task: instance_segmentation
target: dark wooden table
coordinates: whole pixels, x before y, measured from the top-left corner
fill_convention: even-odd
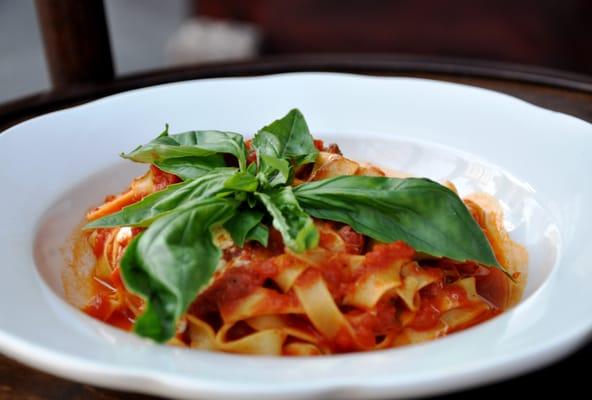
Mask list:
[[[329,56],[305,56],[271,59],[236,64],[196,66],[125,77],[105,84],[73,87],[60,92],[35,95],[0,106],[0,131],[25,119],[122,91],[163,83],[184,80],[228,76],[245,76],[298,71],[329,71],[392,76],[407,76],[461,83],[490,89],[509,94],[545,108],[570,114],[592,122],[592,78],[578,75],[543,69],[512,65],[406,56],[378,56],[333,55]],[[592,341],[573,354],[553,365],[532,373],[496,384],[449,395],[445,398],[455,398],[492,396],[510,396],[526,392],[529,396],[546,395],[559,388],[564,395],[588,393],[589,381],[589,363],[592,358]],[[0,399],[149,399],[154,397],[108,390],[66,380],[32,369],[0,355]]]

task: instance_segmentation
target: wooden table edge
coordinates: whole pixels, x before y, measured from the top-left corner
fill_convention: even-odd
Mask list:
[[[325,54],[270,57],[257,60],[232,63],[217,63],[186,66],[155,71],[151,71],[124,76],[102,84],[73,86],[68,89],[38,93],[8,102],[0,105],[0,132],[17,123],[35,116],[80,104],[113,94],[135,89],[167,83],[199,79],[245,76],[255,76],[294,72],[334,72],[373,75],[415,77],[467,84],[499,91],[512,95],[545,107],[553,105],[538,102],[526,92],[534,90],[543,92],[547,99],[553,96],[563,97],[568,96],[587,101],[592,99],[592,77],[544,68],[504,63],[495,63],[458,59],[412,56],[364,55]],[[592,121],[592,111],[583,113],[561,106],[558,110]]]

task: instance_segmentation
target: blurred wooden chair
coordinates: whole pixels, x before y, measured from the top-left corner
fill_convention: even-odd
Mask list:
[[[104,5],[102,0],[36,0],[35,2],[51,79],[54,90],[80,85],[99,83],[113,80],[115,76]]]

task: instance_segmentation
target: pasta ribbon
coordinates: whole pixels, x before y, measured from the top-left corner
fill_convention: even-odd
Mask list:
[[[350,160],[342,155],[336,145],[326,147],[319,141],[290,142],[295,127],[307,128],[294,110],[288,120],[278,120],[259,132],[254,142],[247,142],[248,155],[237,135],[218,131],[216,141],[204,133],[199,135],[202,153],[212,157],[198,164],[187,156],[170,158],[166,165],[173,171],[182,171],[185,183],[169,188],[173,191],[205,181],[204,189],[226,199],[234,196],[244,203],[233,206],[232,223],[208,224],[219,267],[204,280],[193,303],[168,322],[167,344],[207,351],[268,355],[313,356],[344,352],[378,350],[428,341],[479,323],[496,315],[517,302],[525,285],[528,256],[524,248],[512,240],[503,225],[503,213],[500,205],[491,195],[475,194],[463,199],[470,216],[457,196],[458,203],[479,234],[484,233],[489,254],[511,274],[517,284],[512,283],[501,270],[478,264],[473,258],[446,258],[439,253],[425,253],[416,242],[413,248],[398,236],[388,240],[371,234],[372,228],[405,232],[404,221],[376,212],[374,206],[383,201],[382,192],[397,189],[395,180],[373,192],[377,199],[365,199],[363,215],[374,220],[371,228],[357,219],[360,203],[347,203],[358,195],[361,176],[405,178],[409,175]],[[92,294],[83,308],[89,315],[129,331],[151,304],[129,291],[121,276],[122,258],[131,242],[151,232],[142,224],[94,225],[80,237],[94,257],[90,275]],[[106,199],[105,203],[87,213],[87,220],[92,221],[114,213],[179,180],[179,176],[161,171],[154,164],[146,174],[134,180],[126,191]],[[298,195],[313,186],[326,190],[327,182],[312,182],[340,176],[354,183],[314,195],[318,215],[300,208]],[[215,184],[206,180],[203,174],[215,167],[225,165],[221,154],[208,154],[213,146],[236,156],[241,167],[240,178],[228,183],[232,170],[219,174]],[[163,135],[154,145],[165,143],[167,152],[197,151],[188,142],[173,143]],[[289,239],[297,238],[302,224],[310,238],[302,248],[291,246]],[[282,218],[282,224],[272,223],[273,213],[265,214],[256,199],[262,196],[267,199],[265,205]],[[161,271],[183,270],[183,261],[174,260]],[[344,190],[353,194],[327,210],[324,205],[339,198]],[[439,189],[453,196],[458,191],[451,181]],[[168,196],[159,206],[163,216],[169,215]],[[419,195],[400,207],[407,208],[424,200]],[[331,213],[341,213],[340,206],[349,219],[330,218]],[[265,149],[263,159],[253,152],[253,146]],[[186,279],[178,284],[181,288],[197,281]],[[144,148],[141,157],[156,156]],[[280,131],[282,140],[272,134],[274,130]],[[189,133],[174,140],[194,137]],[[388,178],[374,178],[366,181],[382,181]],[[269,177],[270,182],[262,182],[262,175]],[[192,301],[192,292],[183,306]],[[175,253],[172,245],[165,250]],[[229,187],[242,193],[226,191]],[[178,234],[186,228],[181,223]],[[192,247],[194,238],[185,245]],[[291,181],[293,187],[283,185]]]

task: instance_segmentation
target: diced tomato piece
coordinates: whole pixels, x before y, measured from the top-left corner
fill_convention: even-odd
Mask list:
[[[324,149],[324,144],[323,140],[317,139],[314,140],[314,145],[319,151],[323,151]]]
[[[340,237],[344,240],[346,247],[346,252],[350,254],[361,254],[362,251],[365,245],[365,237],[362,235],[354,231],[350,226],[346,225],[339,229],[338,233]]]

